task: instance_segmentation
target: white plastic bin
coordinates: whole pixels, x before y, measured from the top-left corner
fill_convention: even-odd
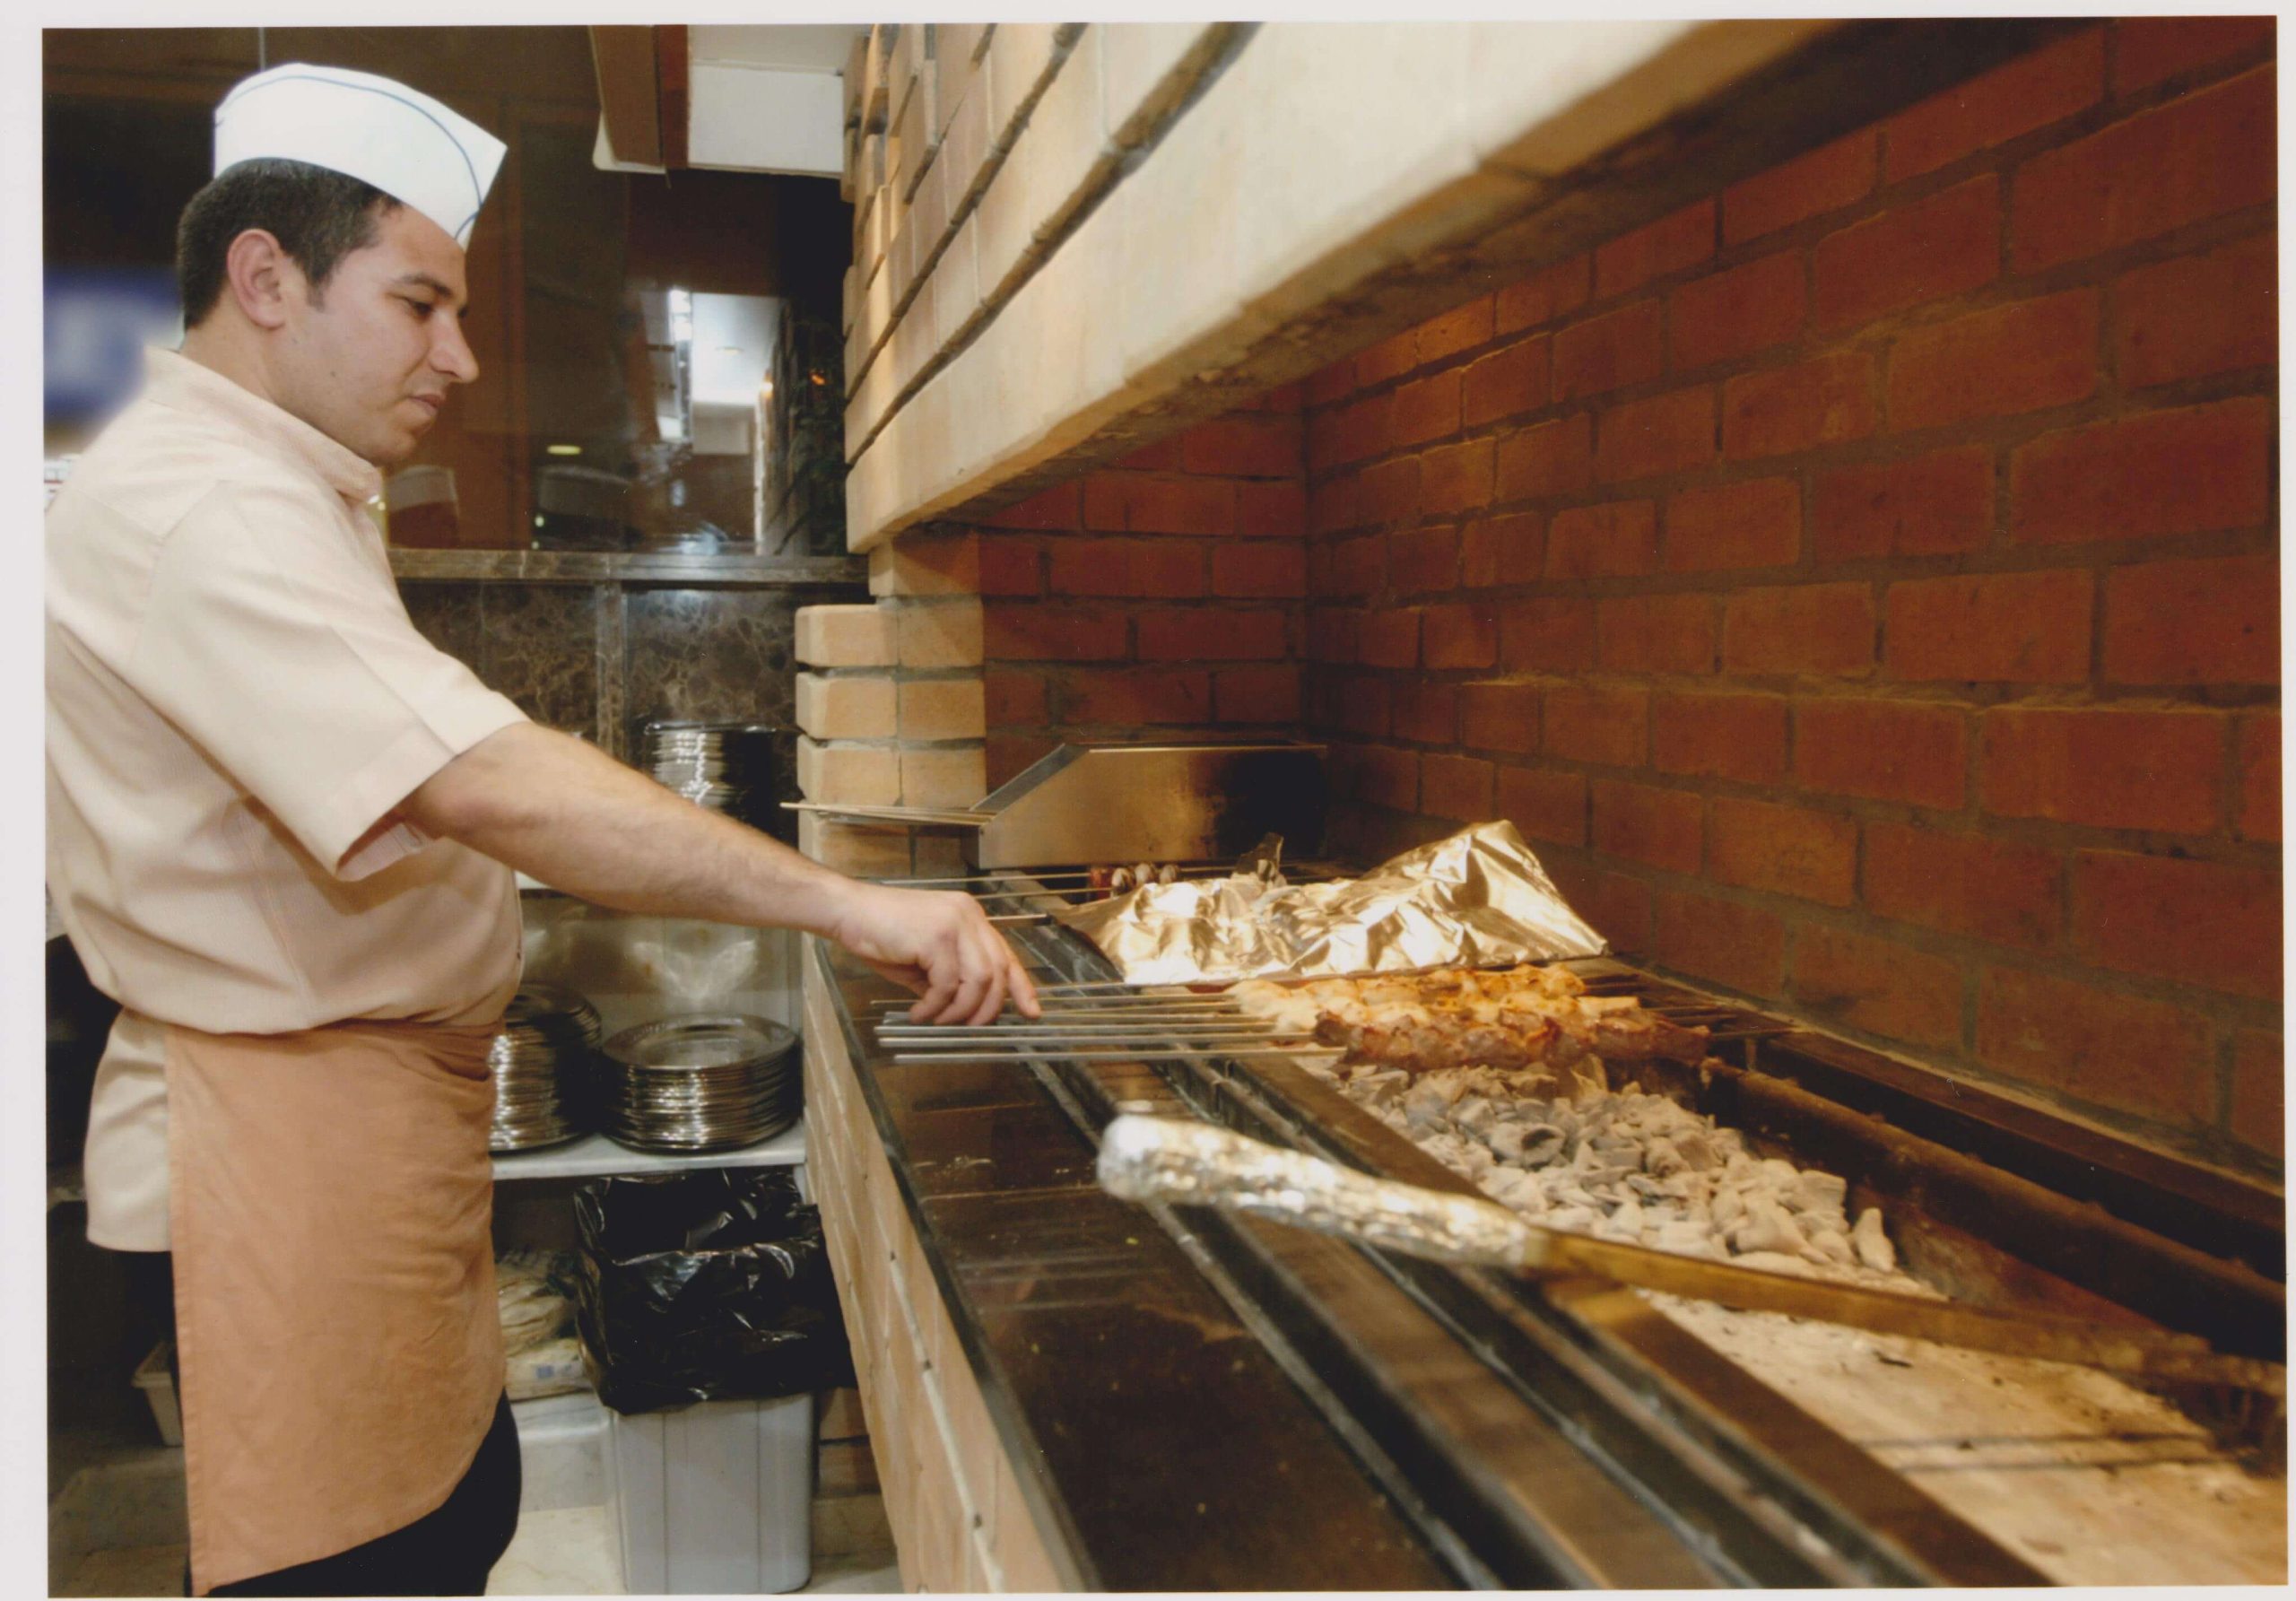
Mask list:
[[[133,1374],[133,1384],[141,1391],[151,1406],[162,1443],[178,1448],[183,1444],[181,1415],[175,1382],[170,1368],[173,1344],[170,1338],[162,1338],[139,1364]]]
[[[794,1591],[807,1583],[811,1572],[810,1525],[815,1437],[811,1394],[780,1399],[703,1402],[678,1411],[626,1415],[609,1410],[608,1486],[624,1589],[629,1594],[760,1594]]]

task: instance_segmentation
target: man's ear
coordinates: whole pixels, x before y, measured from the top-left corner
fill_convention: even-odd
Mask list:
[[[272,330],[283,326],[287,318],[291,296],[302,289],[302,274],[271,232],[253,228],[235,236],[227,252],[227,279],[232,297],[244,317],[258,326]]]

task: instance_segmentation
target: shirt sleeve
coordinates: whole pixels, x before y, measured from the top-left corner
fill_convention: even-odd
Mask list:
[[[328,873],[345,881],[363,877],[428,844],[428,836],[404,821],[366,838],[399,802],[456,756],[525,714],[413,628],[392,579],[320,492],[231,483],[212,492],[170,532],[152,568],[151,590],[126,673],[130,684],[275,817]]]

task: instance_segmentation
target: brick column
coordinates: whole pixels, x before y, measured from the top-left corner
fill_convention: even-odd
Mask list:
[[[809,801],[963,808],[987,793],[978,535],[969,530],[912,534],[871,553],[871,604],[803,607],[796,618],[797,693],[800,787]],[[840,823],[809,814],[801,822],[800,846],[806,854],[846,872],[874,877],[961,872],[961,845],[954,837]]]

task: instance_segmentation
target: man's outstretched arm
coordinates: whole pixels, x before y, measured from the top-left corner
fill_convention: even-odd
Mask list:
[[[970,897],[867,885],[813,862],[755,830],[698,806],[578,739],[526,723],[495,732],[448,763],[402,801],[397,813],[433,835],[455,840],[559,889],[615,909],[757,927],[790,927],[833,939],[888,976],[923,992],[911,1014],[921,1021],[987,1022],[1009,996],[1024,1014],[1038,1013],[1034,988],[1003,939]]]

